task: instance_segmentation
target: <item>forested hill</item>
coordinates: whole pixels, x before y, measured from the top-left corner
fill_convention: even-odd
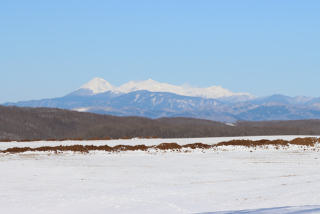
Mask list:
[[[320,135],[320,120],[279,121],[255,122],[238,122],[234,124],[227,124],[206,120],[187,118],[169,118],[151,119],[139,117],[121,117],[79,112],[59,109],[47,108],[32,108],[10,107],[0,106],[0,140],[32,140],[39,139],[43,140],[54,139],[97,139],[120,138],[145,137],[172,138],[205,137],[240,136],[269,135]]]

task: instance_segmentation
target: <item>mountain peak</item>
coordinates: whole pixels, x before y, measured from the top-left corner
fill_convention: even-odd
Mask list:
[[[216,98],[236,96],[246,96],[251,98],[252,95],[245,93],[235,93],[223,88],[220,86],[213,86],[205,88],[194,87],[183,85],[182,86],[159,82],[151,79],[141,81],[131,81],[122,85],[115,90],[122,93],[127,93],[139,90],[146,90],[152,92],[165,92],[174,93],[179,95],[188,96],[208,98]]]
[[[108,91],[113,90],[113,86],[108,82],[102,78],[96,77],[90,81],[82,86],[81,89],[87,89],[91,90],[93,94],[103,93],[104,92]]]
[[[170,92],[179,94],[178,87],[178,86],[171,85],[166,83],[162,83],[155,81],[151,79],[147,79],[149,80],[139,81],[131,81],[120,86],[117,90],[123,93],[126,93],[141,90],[145,90],[153,92]]]
[[[151,83],[160,83],[150,78],[142,82]]]
[[[206,98],[219,98],[237,96],[245,96],[252,99],[252,95],[245,93],[235,93],[226,89],[225,89],[220,86],[212,86],[205,88],[186,86],[188,85],[174,85],[167,83],[159,82],[149,78],[150,79],[139,81],[130,81],[118,87],[114,87],[109,83],[103,79],[96,77],[81,87],[81,89],[88,89],[94,94],[105,93],[103,92],[111,91],[115,93],[128,93],[141,90],[144,90],[152,92],[167,92],[176,94],[184,96],[201,97]]]

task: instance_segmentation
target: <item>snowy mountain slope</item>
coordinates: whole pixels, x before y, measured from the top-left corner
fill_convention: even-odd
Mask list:
[[[220,87],[215,86],[207,88],[195,88],[183,86],[176,86],[165,83],[160,83],[150,79],[145,81],[137,82],[131,81],[119,87],[112,86],[110,83],[100,78],[95,78],[77,90],[63,97],[50,99],[37,100],[12,103],[7,103],[4,105],[14,105],[24,107],[51,107],[91,112],[121,116],[140,116],[153,118],[166,117],[190,117],[220,121],[227,122],[233,122],[239,120],[251,120],[255,121],[264,120],[284,120],[307,119],[320,119],[320,98],[301,97],[292,97],[281,95],[276,95],[254,98],[250,95],[245,93],[234,93]]]
[[[236,121],[233,117],[219,110],[223,103],[215,99],[206,99],[198,97],[190,97],[182,96],[170,93],[162,92],[136,91],[127,94],[123,94],[116,97],[112,98],[102,106],[102,105],[90,108],[90,112],[123,116],[131,116],[131,115],[155,118],[164,117],[189,117],[225,121]]]
[[[79,90],[89,90],[93,93],[90,94],[96,94],[103,93],[109,91],[120,94],[129,93],[131,92],[144,90],[152,92],[167,92],[177,94],[177,95],[188,96],[207,98],[216,98],[236,96],[245,96],[249,99],[254,97],[248,93],[235,93],[223,88],[219,86],[213,86],[205,88],[197,88],[189,86],[178,86],[166,83],[158,82],[150,79],[143,81],[131,81],[122,85],[118,87],[113,86],[108,82],[101,78],[95,78],[90,81],[82,86]]]
[[[93,78],[92,80],[82,86],[81,89],[86,89],[92,91],[92,94],[96,94],[103,93],[107,91],[112,91],[114,87],[108,82],[105,80],[101,78]]]
[[[189,86],[177,86],[165,83],[161,83],[153,80],[149,79],[145,81],[135,82],[137,81],[132,81],[125,84],[116,89],[115,91],[118,91],[122,93],[127,93],[140,90],[145,90],[153,92],[167,92],[174,93],[179,95],[188,96],[207,98],[217,98],[235,96],[245,96],[243,95],[250,97],[251,95],[247,93],[234,93],[230,91],[219,86],[213,86],[205,88],[196,88]]]

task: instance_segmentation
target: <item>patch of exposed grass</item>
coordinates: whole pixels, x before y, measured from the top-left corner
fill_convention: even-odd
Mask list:
[[[93,145],[88,145],[52,146],[45,146],[33,148],[27,147],[17,147],[9,148],[0,152],[3,153],[12,153],[35,152],[43,152],[47,151],[52,152],[60,152],[69,151],[87,153],[90,151],[105,151],[109,152],[132,151],[146,151],[149,149],[164,150],[168,150],[181,151],[183,148],[188,149],[205,149],[218,148],[224,146],[242,146],[251,148],[252,147],[254,148],[264,146],[273,146],[278,149],[280,147],[287,147],[291,145],[297,145],[302,146],[313,147],[320,142],[320,139],[316,138],[297,138],[290,141],[282,140],[259,140],[255,141],[249,140],[233,140],[226,142],[222,142],[214,145],[199,143],[187,144],[182,146],[176,143],[162,143],[158,145],[153,146],[139,145],[117,145],[113,147],[106,145],[97,146]]]

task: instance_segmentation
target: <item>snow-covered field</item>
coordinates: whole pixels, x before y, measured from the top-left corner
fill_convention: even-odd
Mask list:
[[[238,147],[233,149],[216,151],[212,150],[195,150],[191,152],[144,152],[140,151],[112,153],[99,151],[86,154],[68,152],[57,154],[46,152],[30,152],[18,154],[0,154],[0,213],[49,213],[92,213],[241,213],[320,213],[320,187],[320,153],[311,149],[303,149],[296,147],[291,147],[287,149],[263,149],[251,150],[247,148]],[[59,142],[0,143],[0,150],[11,147],[18,146],[67,145],[84,143],[91,145],[142,144],[151,145],[166,142],[176,142],[180,144],[200,142],[211,144],[230,140],[230,138],[207,138],[203,139],[142,139],[111,141]],[[277,136],[275,137],[251,137],[248,139],[292,139],[298,136]]]

